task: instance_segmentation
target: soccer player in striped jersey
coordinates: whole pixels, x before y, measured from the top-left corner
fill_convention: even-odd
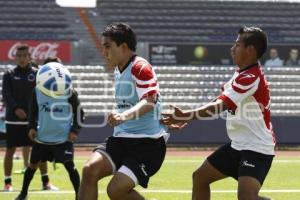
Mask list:
[[[260,28],[254,27],[244,27],[239,30],[237,39],[231,49],[232,59],[238,67],[230,81],[225,84],[221,95],[211,102],[197,109],[189,111],[183,111],[177,107],[173,114],[165,114],[162,122],[167,125],[174,125],[194,119],[200,120],[201,118],[210,117],[223,111],[227,111],[227,132],[231,142],[221,147],[208,157],[206,161],[193,173],[193,189],[192,200],[206,200],[210,199],[210,184],[214,182],[228,177],[232,177],[238,180],[238,200],[248,200],[267,199],[269,198],[259,196],[260,189],[271,166],[274,154],[275,139],[270,118],[270,95],[269,86],[265,78],[263,70],[258,61],[265,52],[267,48],[267,36]]]
[[[140,57],[135,54],[136,46],[136,36],[132,29],[127,24],[119,23],[107,26],[102,35],[102,39],[103,53],[109,68],[115,67],[115,98],[117,106],[116,110],[112,112],[108,115],[108,123],[114,127],[113,135],[107,139],[106,144],[96,148],[91,157],[84,166],[82,174],[82,179],[79,196],[79,200],[96,200],[98,195],[97,183],[101,179],[112,174],[113,176],[107,187],[107,192],[110,199],[119,200],[141,200],[145,198],[134,189],[138,184],[147,189],[149,178],[158,171],[162,164],[166,153],[166,142],[169,135],[166,131],[165,126],[160,123],[160,113],[161,105],[159,87],[155,73],[151,65],[145,59]]]

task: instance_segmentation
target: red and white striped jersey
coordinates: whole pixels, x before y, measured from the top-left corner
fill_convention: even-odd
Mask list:
[[[254,64],[242,70],[237,69],[230,81],[224,85],[222,93],[218,98],[223,100],[226,104],[228,108],[227,115],[227,124],[226,122],[228,136],[232,140],[231,147],[237,150],[249,150],[270,155],[274,155],[275,138],[270,117],[270,93],[269,86],[265,78],[263,70],[259,64]]]
[[[154,94],[159,94],[159,89],[156,75],[151,65],[144,59],[140,57],[136,57],[132,66],[131,71],[132,74],[136,83],[136,89],[139,99],[141,99],[147,96],[150,96]]]

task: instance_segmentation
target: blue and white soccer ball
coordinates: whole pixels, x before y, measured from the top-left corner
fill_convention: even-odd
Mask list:
[[[71,75],[68,69],[65,67],[60,63],[54,62],[50,62],[40,67],[37,73],[36,80],[36,86],[40,91],[46,95],[51,97],[56,98],[62,97],[70,94],[70,90],[72,86]]]

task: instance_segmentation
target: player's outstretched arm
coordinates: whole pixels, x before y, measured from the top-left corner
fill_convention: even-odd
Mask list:
[[[177,107],[173,106],[172,107],[174,108],[174,112],[170,113],[164,113],[161,122],[166,125],[171,127],[173,126],[176,128],[180,128],[182,124],[186,123],[192,120],[199,120],[203,118],[212,117],[228,109],[224,101],[220,99],[218,99],[216,100],[196,109],[185,111],[184,111]]]

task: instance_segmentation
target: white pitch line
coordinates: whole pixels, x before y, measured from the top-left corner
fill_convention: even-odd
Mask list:
[[[204,161],[203,159],[195,160],[187,160],[181,159],[183,160],[165,160],[164,163],[200,163]],[[300,163],[300,160],[274,160],[273,163]]]
[[[190,194],[191,192],[191,190],[180,190],[162,189],[156,189],[158,190],[153,189],[149,189],[147,190],[138,190],[139,192],[144,193],[171,193]],[[260,193],[300,193],[300,189],[262,189],[264,190],[260,190]],[[60,194],[71,194],[75,192],[72,190],[61,190],[59,191],[29,191],[29,194],[34,194],[32,195],[39,194],[47,194],[51,195]],[[210,192],[215,193],[235,193],[238,191],[236,190],[213,190]],[[100,194],[103,194],[107,192],[101,190],[97,192]],[[13,192],[8,192],[10,193],[4,192],[7,194],[16,193],[14,194],[20,193],[15,191]]]
[[[166,163],[172,163],[170,164],[175,163],[199,163],[204,162],[204,159],[198,159],[200,160],[194,159],[196,160],[192,159],[194,160],[189,159],[185,160],[186,159],[175,159],[173,160],[167,159],[163,162]],[[284,159],[277,160],[276,159],[272,162],[275,163],[300,163],[300,160],[296,160],[290,159],[292,160]],[[75,162],[86,162],[86,160],[84,159],[75,159]],[[14,162],[23,162],[23,160],[14,160]],[[1,163],[4,161],[0,160],[0,164]]]

